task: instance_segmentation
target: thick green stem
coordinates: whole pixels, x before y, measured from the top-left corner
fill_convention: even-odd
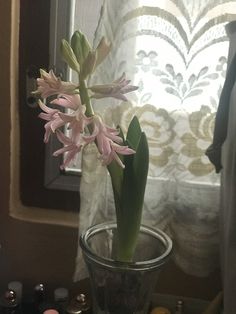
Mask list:
[[[123,226],[124,222],[125,217],[124,216],[122,221],[117,221],[119,222],[118,231],[118,239],[117,256],[117,260],[124,262],[132,262],[137,243],[140,226],[140,221],[138,222],[133,221],[129,226]]]
[[[85,103],[86,107],[86,111],[85,113],[87,117],[90,117],[94,115],[94,113],[93,109],[91,105],[90,98],[88,94],[88,90],[86,84],[87,83],[83,80],[80,80],[80,83],[79,88],[81,101],[84,106]]]

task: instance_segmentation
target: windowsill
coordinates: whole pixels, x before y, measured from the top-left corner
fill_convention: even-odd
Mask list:
[[[197,314],[201,313],[206,310],[209,304],[209,301],[198,299],[172,295],[160,294],[159,295],[158,293],[153,295],[152,302],[152,307],[159,306],[165,307],[172,311],[176,310],[176,305],[179,300],[183,301],[184,312],[185,311],[189,314]]]
[[[29,222],[38,223],[58,225],[75,228],[78,227],[78,223],[79,215],[75,213],[71,212],[64,212],[61,210],[52,210],[40,208],[32,207],[28,207],[24,206],[21,202],[11,198],[10,203],[10,216],[13,218]]]

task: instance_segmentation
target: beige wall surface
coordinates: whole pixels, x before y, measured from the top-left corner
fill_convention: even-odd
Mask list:
[[[0,243],[2,247],[0,251],[0,294],[6,287],[8,281],[15,280],[21,280],[27,289],[38,283],[43,282],[50,285],[52,288],[58,286],[71,286],[73,274],[77,243],[77,230],[74,228],[27,222],[15,219],[9,216],[10,172],[10,142],[11,120],[10,112],[11,98],[11,90],[17,83],[17,78],[11,78],[10,63],[11,49],[10,51],[11,19],[11,8],[12,2],[16,4],[19,0],[0,0],[0,83]],[[211,298],[219,291],[220,287],[219,272],[214,273],[208,278],[201,279],[188,276],[182,273],[177,267],[170,263],[160,276],[160,280],[157,288],[159,292],[173,293],[173,294],[197,297],[201,297],[206,299]]]
[[[0,0],[0,68],[1,70],[0,79],[0,161],[0,242],[2,248],[0,251],[0,293],[6,286],[8,281],[15,280],[20,280],[24,282],[26,286],[31,286],[40,282],[45,282],[53,286],[70,285],[72,281],[77,242],[77,230],[72,228],[25,222],[9,217],[9,211],[10,181],[10,137],[11,125],[10,108],[11,100],[10,96],[11,92],[10,87],[14,88],[15,83],[17,86],[17,78],[11,77],[13,73],[10,70],[10,59],[11,53],[10,49],[11,29],[11,3],[16,4],[19,0],[6,0]],[[18,46],[13,43],[14,46]]]

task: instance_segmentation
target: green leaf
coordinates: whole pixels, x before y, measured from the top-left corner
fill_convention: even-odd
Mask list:
[[[134,138],[137,144],[136,149],[136,154],[124,157],[125,168],[123,176],[123,180],[121,198],[120,213],[117,220],[118,226],[119,247],[118,252],[118,259],[126,261],[130,260],[132,257],[136,246],[137,238],[139,233],[141,221],[147,177],[148,172],[149,156],[148,145],[145,133],[141,132],[139,139],[136,135],[132,139],[134,144]],[[132,130],[134,126],[138,127],[137,121],[134,120],[131,130]]]
[[[136,149],[136,153],[134,155],[126,156],[124,160],[125,166],[123,182],[122,191],[122,208],[124,204],[125,210],[125,214],[127,218],[128,216],[130,222],[135,221],[137,212],[142,211],[143,204],[147,178],[149,161],[149,153],[147,139],[145,133],[141,132],[138,145]],[[129,218],[129,213],[131,215]]]
[[[124,170],[118,165],[116,161],[112,161],[107,167],[111,177],[112,186],[113,190],[116,209],[120,208],[120,204],[121,194],[123,179],[123,172]]]
[[[135,178],[134,179],[136,183],[138,203],[143,204],[146,185],[148,172],[149,164],[149,153],[148,144],[146,136],[144,132],[142,132],[138,147],[137,148],[136,153],[134,156],[133,165],[133,169]]]
[[[113,162],[109,165],[107,167],[111,177],[112,186],[113,190],[114,197],[116,210],[116,214],[119,215],[120,209],[121,194],[123,179],[123,175],[124,169],[123,169],[118,165],[116,161],[111,161]],[[118,126],[116,128],[120,130],[119,135],[123,140],[123,142],[125,141],[124,136],[122,129]],[[123,163],[123,156],[119,156],[122,161]]]
[[[80,65],[82,65],[87,57],[90,51],[91,51],[91,47],[86,37],[81,31],[77,30],[78,31],[75,31],[71,39],[71,46],[78,61]]]
[[[130,123],[127,134],[127,142],[129,143],[130,147],[136,151],[140,139],[141,133],[141,129],[138,118],[135,116],[134,116]]]
[[[70,67],[78,73],[80,72],[80,66],[72,49],[69,43],[64,39],[61,42],[61,51],[63,59],[65,60]]]
[[[120,126],[118,124],[116,128],[119,130],[119,135],[118,136],[122,138],[124,144],[125,140],[124,134]]]

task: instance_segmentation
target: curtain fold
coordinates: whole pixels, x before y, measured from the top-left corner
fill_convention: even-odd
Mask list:
[[[222,277],[224,296],[224,314],[231,314],[235,313],[236,303],[235,295],[236,291],[236,227],[236,172],[236,145],[235,141],[236,123],[236,109],[235,102],[236,96],[235,77],[231,83],[233,88],[229,96],[229,102],[223,105],[228,106],[227,129],[227,133],[225,141],[222,146],[222,172],[220,207],[220,225],[221,247],[221,259]],[[229,36],[230,42],[228,61],[229,65],[229,72],[231,67],[235,67],[236,46],[235,42],[236,38],[236,22],[230,22],[226,28]]]
[[[98,68],[95,74],[90,80],[89,85],[112,82],[124,72],[139,88],[136,92],[129,95],[129,102],[119,102],[112,99],[99,100],[93,103],[95,111],[101,115],[107,124],[114,126],[120,125],[125,133],[131,119],[135,115],[139,118],[142,128],[147,134],[150,151],[150,163],[143,215],[143,223],[160,228],[168,233],[174,241],[174,260],[186,273],[198,276],[206,276],[219,265],[219,228],[218,224],[219,210],[219,194],[220,186],[219,177],[205,155],[205,151],[212,141],[215,114],[225,77],[228,47],[228,38],[224,28],[225,24],[236,17],[236,3],[228,1],[197,0],[199,1],[144,0],[124,1],[109,0],[104,2],[103,11],[95,36],[94,47],[103,35],[111,41],[113,49],[110,55]],[[92,224],[114,219],[114,205],[109,175],[96,159],[97,155],[94,147],[89,147],[83,152],[82,163],[81,205],[79,233]],[[86,275],[83,265],[79,247],[74,280],[79,280]]]

